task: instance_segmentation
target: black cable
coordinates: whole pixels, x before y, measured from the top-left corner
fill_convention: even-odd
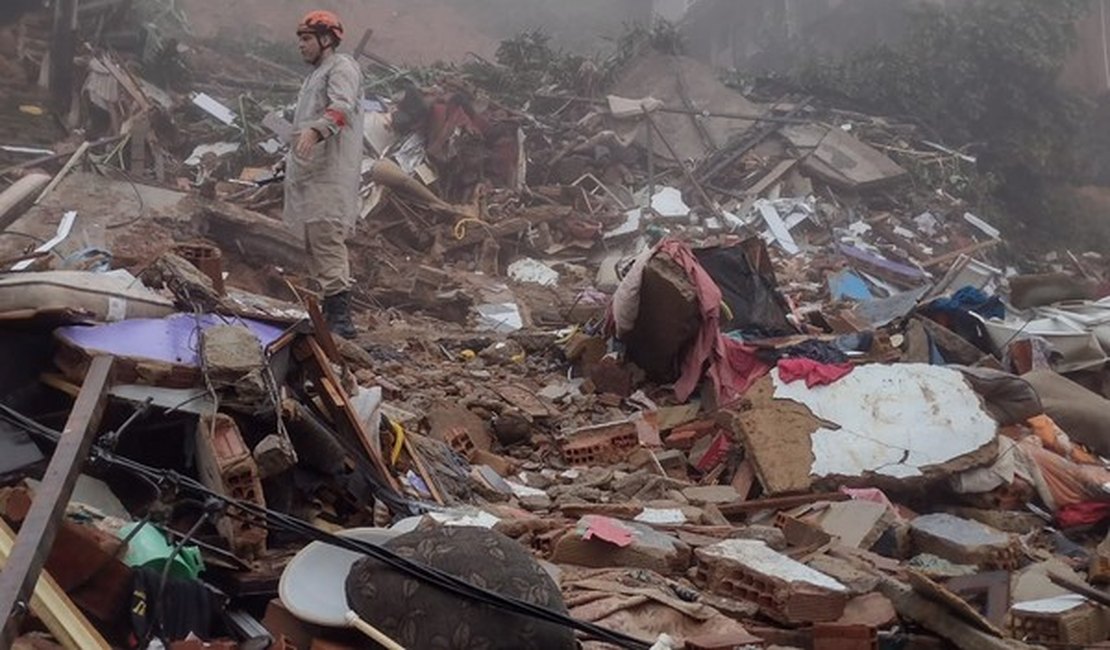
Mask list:
[[[198,519],[190,529],[174,546],[164,565],[161,575],[155,605],[155,609],[158,631],[165,636],[165,620],[164,613],[165,609],[163,601],[165,590],[173,563],[183,548],[199,531],[202,526],[207,523],[212,515],[212,511],[206,510],[204,514]],[[139,647],[147,647],[154,633],[154,626],[150,625]]]
[[[300,519],[246,502],[239,501],[213,491],[194,479],[170,471],[153,468],[115,454],[95,444],[92,459],[142,476],[159,485],[168,485],[210,499],[215,499],[226,505],[226,516],[236,516],[236,509],[270,525],[312,541],[317,541],[371,557],[396,570],[451,593],[477,602],[576,630],[592,638],[632,650],[647,650],[651,644],[622,633],[611,630],[523,601],[483,589],[446,572],[404,558],[386,548],[325,532]],[[19,428],[55,443],[60,439],[61,434],[40,424],[5,405],[0,405],[0,418]]]

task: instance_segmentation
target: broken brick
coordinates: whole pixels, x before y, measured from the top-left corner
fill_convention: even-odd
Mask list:
[[[209,488],[233,499],[252,503],[262,508],[266,506],[259,469],[234,420],[223,414],[213,416],[202,416],[198,427],[197,442],[197,467],[202,482]],[[265,551],[267,532],[266,528],[235,516],[224,516],[217,521],[217,529],[236,554],[248,558],[261,557]]]
[[[876,628],[863,625],[818,624],[813,627],[813,650],[878,650],[878,637]]]
[[[636,424],[628,419],[623,421],[584,428],[574,432],[562,446],[563,454],[569,464],[577,466],[601,466],[625,461],[639,445],[639,434]]]
[[[1001,569],[1012,570],[1017,568],[1020,557],[1016,538],[983,524],[946,514],[932,514],[918,517],[912,521],[910,534],[914,552],[932,554],[958,564],[974,565],[987,569]]]
[[[694,444],[700,439],[709,435],[717,429],[717,423],[711,420],[704,420],[678,426],[668,435],[665,441],[666,447],[670,449],[677,449],[688,451],[693,448]]]
[[[765,615],[781,622],[792,624],[836,621],[842,616],[848,599],[848,589],[837,581],[771,549],[764,542],[743,540],[727,540],[714,545],[697,549],[698,575],[709,590],[727,597],[756,603]]]

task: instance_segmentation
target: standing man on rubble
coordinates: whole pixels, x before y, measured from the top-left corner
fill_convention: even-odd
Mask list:
[[[352,57],[336,52],[344,36],[343,26],[336,14],[326,11],[314,11],[305,16],[297,28],[300,52],[305,62],[313,66],[300,91],[294,119],[294,144],[286,162],[284,218],[288,224],[303,231],[310,273],[324,296],[323,311],[330,329],[339,336],[350,339],[357,335],[351,316],[351,282],[349,255],[346,240],[354,227],[359,210],[359,194],[363,148],[362,76],[360,67]]]

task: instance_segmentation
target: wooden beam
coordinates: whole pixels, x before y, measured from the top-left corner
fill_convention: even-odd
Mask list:
[[[20,530],[11,553],[0,576],[0,615],[4,628],[0,636],[0,647],[9,648],[18,636],[21,620],[28,608],[30,597],[52,547],[59,525],[98,430],[105,406],[114,360],[111,356],[98,356],[92,360],[84,382],[27,516]]]
[[[696,179],[691,171],[684,162],[664,134],[649,111],[643,114],[651,127],[662,142],[672,157],[680,167],[687,180],[694,188],[707,207],[711,209],[718,218],[723,218],[723,211],[720,205],[706,193],[705,189]]]
[[[4,176],[25,169],[33,168],[52,163],[72,155],[72,152],[66,152],[53,154],[11,165],[0,170],[0,176]],[[128,137],[128,134],[122,134],[101,139],[91,143],[89,148],[95,148],[110,144],[115,144]]]
[[[1082,584],[1055,572],[1049,572],[1048,577],[1053,583],[1076,594],[1084,596],[1105,607],[1110,607],[1110,595],[1106,592],[1092,587],[1086,584]]]
[[[0,231],[5,230],[13,224],[31,205],[35,196],[47,185],[51,182],[51,177],[46,174],[32,173],[18,180],[0,194]]]
[[[721,513],[727,517],[745,515],[750,513],[771,510],[784,510],[823,501],[833,502],[846,501],[850,499],[847,494],[837,492],[833,493],[824,493],[806,494],[732,503],[719,506]]]
[[[36,199],[34,205],[41,203],[61,182],[65,177],[80,161],[92,145],[86,140],[79,147],[63,167]]]
[[[949,262],[958,258],[962,255],[972,255],[983,250],[995,247],[1003,242],[1003,240],[997,239],[993,239],[971,245],[928,260],[922,263],[921,266],[926,269],[933,268]]]
[[[381,451],[375,444],[353,407],[348,396],[342,386],[342,382],[336,374],[326,353],[314,337],[306,336],[300,344],[308,348],[304,360],[312,369],[320,389],[320,397],[338,432],[361,445],[384,482],[395,491],[399,492],[400,486],[385,464]]]
[[[67,650],[109,650],[111,646],[76,606],[61,587],[47,572],[40,576],[34,588],[30,603],[30,610],[34,616],[40,620],[56,640]],[[4,520],[0,518],[0,563],[6,566],[16,540],[16,535]]]

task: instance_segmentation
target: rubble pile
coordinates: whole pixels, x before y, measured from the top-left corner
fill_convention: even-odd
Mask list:
[[[373,54],[364,38],[354,53],[367,71],[363,217],[351,242],[360,338],[333,339],[304,278],[303,244],[280,221],[282,194],[273,169],[293,135],[286,116],[300,73],[259,57],[231,62],[196,41],[164,42],[153,57],[117,44],[76,53],[75,112],[39,129],[0,130],[0,322],[7,372],[0,376],[0,540],[3,635],[18,647],[264,647],[409,647],[669,648],[947,646],[969,649],[1106,643],[1110,571],[1110,404],[1106,378],[1110,305],[1102,256],[1064,251],[1022,260],[957,187],[976,160],[898,120],[837,110],[814,97],[750,100],[695,60],[641,46],[611,75],[589,70],[530,89],[528,102],[492,91],[460,67],[407,71]],[[0,77],[28,94],[18,120],[54,115],[50,97],[2,74],[43,61],[0,51]],[[16,25],[22,30],[49,18],[28,10]]]

